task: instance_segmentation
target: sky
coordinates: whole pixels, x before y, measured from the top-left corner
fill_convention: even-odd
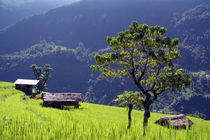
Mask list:
[[[62,4],[66,4],[76,1],[80,1],[78,0],[0,0],[0,5],[9,6],[20,6],[24,4],[34,3],[35,2],[48,3],[52,3],[52,2],[56,3],[60,4],[58,3]]]

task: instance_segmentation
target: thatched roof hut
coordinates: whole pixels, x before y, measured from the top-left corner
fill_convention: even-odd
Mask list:
[[[168,117],[167,115],[167,117],[163,117],[156,121],[154,122],[157,124],[161,124],[159,125],[175,128],[184,128],[186,129],[188,125],[189,129],[194,123],[189,119],[188,120],[184,114],[179,114],[181,115],[172,116]]]
[[[26,93],[27,94],[32,94],[32,86],[34,86],[38,84],[39,82],[39,80],[25,79],[18,79],[13,83],[15,84],[15,88],[18,90],[20,90]]]

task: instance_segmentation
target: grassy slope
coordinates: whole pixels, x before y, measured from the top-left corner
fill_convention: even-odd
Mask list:
[[[146,137],[142,137],[142,130],[143,112],[134,110],[132,113],[132,117],[133,121],[131,130],[126,131],[127,119],[127,110],[123,108],[113,107],[101,105],[92,104],[88,103],[82,103],[81,109],[76,109],[70,108],[67,110],[61,110],[49,108],[42,107],[42,100],[32,100],[25,98],[23,93],[14,89],[14,84],[5,82],[0,82],[0,139],[62,139],[127,139],[171,139],[200,139],[204,140],[210,138],[210,121],[206,121],[201,119],[195,118],[189,118],[196,124],[189,130],[175,130],[162,127],[153,123],[155,122],[153,121],[165,115],[152,113],[149,122],[149,126]]]

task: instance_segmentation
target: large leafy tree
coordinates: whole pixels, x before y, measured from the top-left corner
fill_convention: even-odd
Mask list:
[[[96,54],[94,58],[95,58],[96,64],[91,66],[92,71],[100,71],[104,77],[116,77],[121,78],[125,76],[129,78],[133,79],[134,83],[138,88],[143,95],[144,118],[143,125],[145,135],[145,127],[147,126],[150,115],[150,107],[164,91],[173,89],[180,91],[184,88],[190,86],[191,79],[188,74],[184,74],[184,70],[178,67],[175,63],[180,57],[180,51],[177,49],[179,40],[176,38],[172,39],[165,36],[167,30],[165,27],[155,26],[149,26],[145,24],[139,24],[134,20],[127,30],[120,32],[117,37],[107,37],[107,41],[110,46],[111,51],[103,54]]]
[[[46,85],[47,80],[51,77],[50,71],[52,70],[52,66],[51,68],[50,64],[45,64],[44,68],[40,66],[40,67],[35,64],[32,64],[30,67],[34,73],[35,78],[38,80],[39,80],[39,82],[36,89],[37,94],[39,94],[43,91],[47,90],[47,83]]]

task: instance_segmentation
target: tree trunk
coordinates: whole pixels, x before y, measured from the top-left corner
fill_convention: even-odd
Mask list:
[[[145,106],[144,108],[145,108],[144,116],[143,127],[144,131],[143,129],[143,136],[145,136],[145,130],[148,124],[148,120],[150,116],[149,106]]]
[[[132,103],[130,106],[129,104],[128,117],[128,124],[127,129],[129,129],[131,125],[131,114],[133,107]]]

